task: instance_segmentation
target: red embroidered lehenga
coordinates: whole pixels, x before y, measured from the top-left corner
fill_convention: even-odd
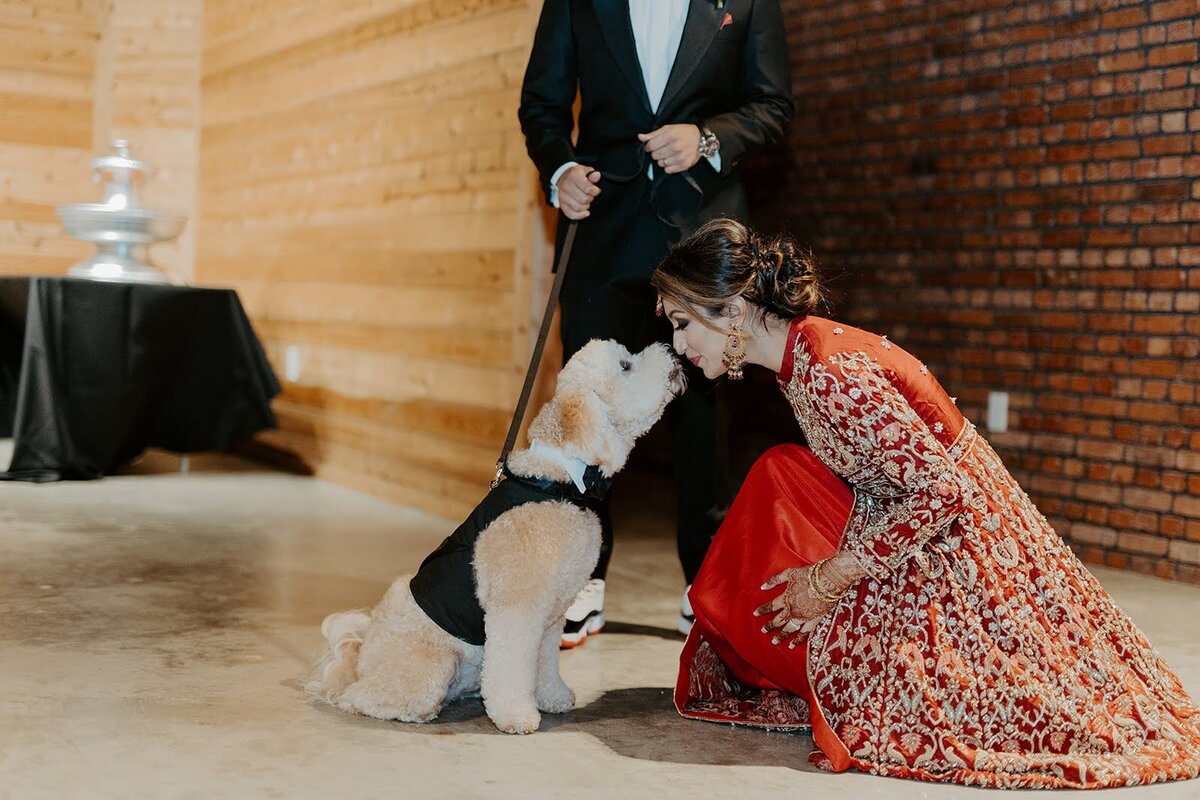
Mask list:
[[[814,763],[833,771],[856,769],[891,776],[1002,787],[1108,787],[1194,777],[1200,772],[1200,711],[1161,657],[1062,541],[924,366],[885,338],[814,316],[793,322],[780,382],[812,450],[788,444],[771,450],[756,464],[717,535],[690,595],[697,620],[682,655],[675,704],[684,717],[776,727],[812,727]],[[758,587],[778,571],[831,556],[843,541],[870,572],[819,624],[805,647],[773,646],[752,611],[772,595]]]

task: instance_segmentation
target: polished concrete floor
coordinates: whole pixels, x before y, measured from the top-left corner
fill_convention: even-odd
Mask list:
[[[681,581],[666,520],[655,503],[625,503],[620,512],[623,534],[610,572],[609,631],[563,657],[563,673],[581,699],[576,712],[546,719],[539,734],[516,738],[496,732],[475,700],[455,704],[434,724],[416,726],[365,719],[306,705],[297,686],[319,641],[318,622],[330,611],[373,604],[394,575],[413,568],[454,524],[322,482],[260,470],[225,459],[188,474],[133,474],[95,482],[46,485],[0,484],[0,789],[4,798],[258,797],[561,798],[687,797],[938,798],[977,796],[986,791],[818,771],[808,765],[809,737],[684,721],[669,702],[681,642],[672,633]],[[1200,695],[1200,589],[1103,570],[1101,578],[1174,666],[1193,695]],[[1107,792],[1103,796],[1144,799],[1200,797],[1200,781]]]

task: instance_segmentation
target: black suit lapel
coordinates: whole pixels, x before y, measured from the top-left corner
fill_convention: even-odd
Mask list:
[[[638,57],[633,31],[631,25],[628,0],[594,0],[593,6],[605,40],[617,63],[634,89],[639,101],[648,113],[651,109]]]
[[[678,51],[658,109],[660,115],[668,109],[673,98],[683,87],[704,56],[720,28],[724,15],[724,9],[718,10],[713,0],[691,0]]]

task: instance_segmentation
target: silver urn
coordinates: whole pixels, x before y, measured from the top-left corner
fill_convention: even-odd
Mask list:
[[[115,153],[91,160],[93,180],[98,182],[108,177],[102,202],[58,206],[57,212],[65,228],[75,238],[94,243],[98,250],[93,256],[73,266],[68,274],[73,277],[97,280],[148,283],[170,283],[169,277],[150,263],[144,252],[146,245],[171,240],[178,236],[186,222],[187,216],[153,211],[140,207],[137,195],[139,187],[154,173],[150,165],[132,158],[128,141],[116,139],[112,144]]]

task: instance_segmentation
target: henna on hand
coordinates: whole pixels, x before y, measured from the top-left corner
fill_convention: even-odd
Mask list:
[[[784,591],[754,611],[755,616],[767,616],[771,617],[762,628],[763,633],[772,633],[772,644],[778,644],[786,639],[791,639],[789,646],[793,647],[808,636],[815,624],[834,605],[812,595],[809,580],[811,566],[788,568],[770,578],[762,587],[763,591],[785,584]]]
[[[808,637],[817,624],[836,604],[838,598],[867,573],[852,553],[840,551],[835,556],[810,566],[788,568],[775,575],[762,585],[762,590],[769,590],[783,584],[784,591],[755,610],[754,615],[769,617],[762,629],[762,633],[772,633],[772,644],[778,644],[788,638],[790,649]]]

